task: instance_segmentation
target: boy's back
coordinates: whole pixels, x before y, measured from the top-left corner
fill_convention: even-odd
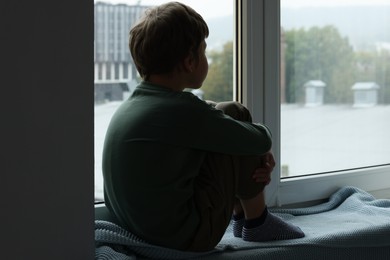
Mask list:
[[[124,102],[114,116],[107,132],[103,158],[106,203],[114,212],[118,212],[117,216],[123,218],[117,220],[123,225],[150,242],[163,241],[177,245],[182,244],[185,248],[190,241],[183,241],[190,234],[195,232],[198,220],[192,197],[192,185],[204,153],[198,150],[189,149],[189,144],[197,137],[193,136],[195,129],[191,129],[189,122],[198,119],[186,117],[183,113],[186,108],[180,105],[180,96],[186,99],[192,98],[186,92],[178,96],[161,88],[160,91],[146,88],[141,91],[137,89],[132,98]],[[172,219],[172,214],[178,217]],[[180,226],[176,221],[181,220]],[[130,207],[123,208],[123,204]],[[173,94],[177,98],[172,98]],[[170,101],[166,101],[167,97]]]

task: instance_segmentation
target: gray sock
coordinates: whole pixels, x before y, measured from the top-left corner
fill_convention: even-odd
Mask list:
[[[276,240],[281,240],[294,239],[301,238],[305,236],[301,229],[298,227],[293,225],[286,222],[280,218],[270,213],[269,212],[263,224],[257,227],[251,228],[247,228],[243,227],[242,236],[243,240],[247,241],[258,242],[262,242]]]
[[[234,237],[242,237],[242,232],[244,225],[245,221],[244,216],[243,218],[235,220],[234,218],[232,222],[233,228],[233,233]]]

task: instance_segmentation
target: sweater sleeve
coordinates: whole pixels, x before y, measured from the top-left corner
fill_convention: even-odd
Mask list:
[[[258,155],[263,154],[270,150],[272,145],[271,133],[267,127],[260,124],[238,121],[224,114],[223,112],[210,107],[204,114],[202,118],[197,137],[194,143],[195,148],[208,150],[210,151],[229,154],[240,155]]]

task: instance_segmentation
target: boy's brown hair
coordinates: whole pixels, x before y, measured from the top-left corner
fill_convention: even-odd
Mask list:
[[[129,45],[130,51],[137,69],[143,79],[146,81],[151,74],[162,74],[172,72],[189,54],[193,54],[196,59],[199,55],[198,49],[201,43],[204,39],[208,37],[209,32],[207,24],[199,14],[191,8],[179,2],[171,2],[153,8],[147,9],[144,15],[138,23],[130,30]]]

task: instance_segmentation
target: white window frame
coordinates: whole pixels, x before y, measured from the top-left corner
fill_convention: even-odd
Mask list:
[[[252,114],[254,122],[262,122],[270,128],[273,134],[273,152],[277,162],[280,162],[280,109],[279,72],[280,50],[280,0],[237,0],[236,17],[242,23],[237,26],[237,56],[239,61],[237,65],[237,86],[241,86],[236,96],[237,100],[242,102],[248,107]],[[273,180],[266,190],[267,203],[270,207],[304,203],[326,199],[338,189],[344,186],[354,186],[376,195],[389,197],[390,191],[390,165],[371,167],[361,169],[307,176],[302,176],[285,179],[280,179],[280,164],[277,163],[273,175]]]

